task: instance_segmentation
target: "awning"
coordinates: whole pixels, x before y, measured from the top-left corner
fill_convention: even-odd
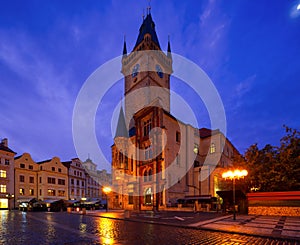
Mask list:
[[[48,200],[43,200],[42,203],[51,203],[49,204],[61,201],[60,199],[58,200],[46,199]]]
[[[186,200],[209,200],[213,197],[209,196],[189,196],[182,199]]]
[[[27,203],[31,201],[33,199],[18,199],[17,202],[20,203],[26,203],[27,201]]]
[[[68,204],[73,204],[78,203],[81,201],[77,200],[64,200],[64,202]]]
[[[92,204],[100,203],[100,201],[90,201],[89,202],[85,202],[82,204],[94,205]]]

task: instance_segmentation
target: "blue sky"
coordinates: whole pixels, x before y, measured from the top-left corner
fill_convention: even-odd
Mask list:
[[[8,137],[11,148],[19,154],[28,152],[38,161],[57,156],[64,160],[68,160],[76,156],[72,138],[72,112],[77,95],[85,81],[93,71],[104,63],[122,53],[124,33],[126,35],[127,49],[131,51],[135,43],[142,20],[143,9],[147,9],[148,1],[89,1],[15,1],[1,1],[0,16],[0,109],[0,138]],[[268,143],[277,145],[284,133],[283,124],[299,129],[300,121],[299,107],[300,103],[300,11],[296,9],[300,1],[237,0],[173,1],[165,1],[151,0],[151,11],[161,47],[166,50],[169,34],[172,51],[185,57],[199,65],[209,76],[218,90],[223,101],[227,118],[227,136],[242,154],[252,143],[258,143],[260,147]],[[122,81],[119,81],[109,92],[99,106],[96,122],[97,136],[105,154],[110,158],[110,147],[113,141],[110,129],[112,110],[117,104],[123,92]],[[197,114],[200,126],[209,127],[207,112],[199,100],[190,93],[182,95]],[[176,92],[180,93],[183,85],[174,78],[172,88]],[[97,157],[91,154],[91,158],[98,164],[98,169],[110,167],[97,161]]]

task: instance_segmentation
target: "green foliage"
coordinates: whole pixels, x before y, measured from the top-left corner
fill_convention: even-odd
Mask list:
[[[246,151],[244,155],[236,157],[235,161],[235,167],[244,168],[248,170],[248,175],[245,179],[245,183],[247,191],[285,191],[300,190],[300,132],[295,129],[287,128],[289,127],[285,126],[286,134],[280,141],[280,146],[278,147],[267,144],[264,148],[260,149],[258,148],[257,144],[251,145]]]

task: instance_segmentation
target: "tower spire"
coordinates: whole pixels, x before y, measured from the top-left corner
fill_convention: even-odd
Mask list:
[[[124,39],[123,52],[123,56],[125,56],[126,58],[127,54],[127,50],[126,39],[126,35],[124,35]]]
[[[147,13],[147,15],[151,14],[151,0],[148,0]]]
[[[172,58],[171,52],[170,41],[170,35],[168,35],[168,43],[167,52],[167,56],[170,58]]]
[[[123,106],[121,105],[118,121],[115,135],[115,138],[120,137],[126,137],[124,138],[128,137],[128,132],[125,119],[123,110]]]

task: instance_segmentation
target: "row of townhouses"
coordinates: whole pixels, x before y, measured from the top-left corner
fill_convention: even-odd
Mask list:
[[[42,201],[65,200],[74,200],[78,201],[83,200],[102,200],[102,186],[106,185],[110,183],[110,174],[103,170],[97,170],[96,165],[90,158],[83,162],[78,158],[73,158],[72,160],[63,162],[57,157],[43,161],[35,162],[29,153],[25,153],[19,156],[15,157],[16,153],[8,147],[8,139],[3,139],[0,144],[0,209],[12,209],[24,205],[33,199]]]

